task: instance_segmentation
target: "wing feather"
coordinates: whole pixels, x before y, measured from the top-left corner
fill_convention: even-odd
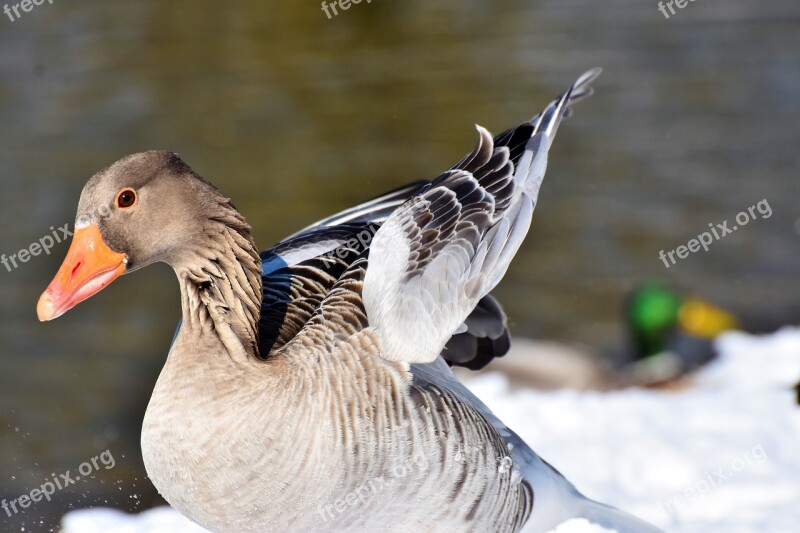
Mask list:
[[[547,165],[547,155],[554,136],[571,103],[591,93],[590,83],[600,72],[596,70],[582,75],[569,90],[548,105],[540,115],[494,139],[486,129],[477,125],[478,139],[472,152],[391,213],[371,242],[362,295],[369,323],[379,338],[382,356],[391,361],[426,363],[433,362],[476,306],[500,281],[527,234]]]

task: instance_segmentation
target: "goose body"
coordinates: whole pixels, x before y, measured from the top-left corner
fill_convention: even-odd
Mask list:
[[[160,260],[173,266],[181,287],[182,321],[146,411],[142,432],[142,451],[148,475],[169,504],[202,526],[214,532],[415,531],[547,531],[567,519],[581,516],[621,531],[655,531],[650,525],[583,497],[565,478],[538,456],[455,379],[447,363],[477,368],[509,349],[504,312],[489,293],[500,280],[526,234],[546,166],[547,150],[571,103],[591,93],[592,70],[532,120],[493,139],[480,127],[478,144],[468,156],[433,181],[413,184],[308,227],[259,255],[244,218],[221,193],[170,152],[149,152],[128,156],[93,176],[82,193],[74,241],[58,275],[39,301],[39,319],[52,320],[118,277]],[[112,214],[97,217],[103,207]]]
[[[158,382],[145,417],[142,436],[143,455],[149,476],[169,503],[195,521],[213,531],[412,531],[516,531],[529,515],[532,504],[531,487],[509,468],[502,472],[501,459],[510,455],[505,440],[489,429],[477,411],[459,402],[457,397],[424,384],[414,384],[407,371],[394,364],[375,364],[361,353],[375,342],[364,332],[339,349],[288,354],[245,370],[213,365],[196,365],[193,372],[179,360],[168,362]],[[233,387],[232,378],[236,387],[249,387],[250,395],[244,404],[239,394],[224,394]],[[180,335],[173,350],[184,349]],[[343,394],[358,397],[343,403]],[[461,486],[458,494],[446,489]]]

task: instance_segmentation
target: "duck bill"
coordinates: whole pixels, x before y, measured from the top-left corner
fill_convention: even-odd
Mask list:
[[[111,250],[104,241],[96,222],[83,228],[76,229],[67,255],[56,275],[38,301],[37,312],[40,321],[47,321],[56,318],[86,299],[100,291],[126,271],[127,255]]]
[[[739,328],[740,324],[734,315],[723,309],[696,297],[689,297],[681,307],[679,314],[679,321],[683,330],[696,337],[707,339],[713,339],[727,331]]]

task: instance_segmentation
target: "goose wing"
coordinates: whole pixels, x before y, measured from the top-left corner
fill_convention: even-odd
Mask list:
[[[571,104],[591,94],[590,82],[600,73],[595,69],[582,75],[569,90],[548,105],[543,112],[527,122],[494,138],[478,125],[478,141],[472,152],[393,211],[377,232],[371,243],[362,288],[363,305],[369,325],[379,340],[381,354],[385,359],[410,363],[429,363],[435,360],[481,300],[499,283],[527,233],[547,164],[547,154],[560,123],[567,114]]]

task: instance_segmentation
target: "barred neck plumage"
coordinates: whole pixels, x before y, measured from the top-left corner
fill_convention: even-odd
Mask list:
[[[244,218],[221,193],[214,205],[205,207],[209,212],[209,218],[201,233],[185,246],[180,259],[173,266],[180,280],[182,300],[183,326],[201,333],[212,333],[218,337],[234,361],[245,362],[259,357],[259,324],[262,300],[261,261],[247,223]]]

